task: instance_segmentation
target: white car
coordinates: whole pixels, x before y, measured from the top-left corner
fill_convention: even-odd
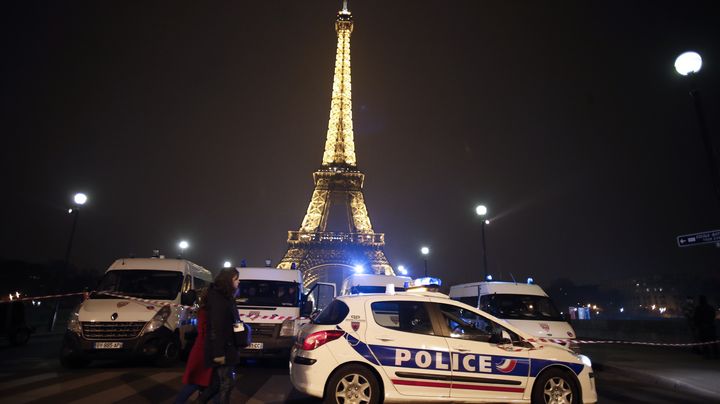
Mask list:
[[[484,312],[436,292],[404,292],[393,294],[375,294],[342,296],[337,298],[309,324],[301,328],[290,357],[290,374],[292,383],[297,390],[331,403],[376,403],[388,401],[580,403],[593,403],[597,401],[594,375],[589,358],[575,353],[559,345],[527,342],[532,336]]]

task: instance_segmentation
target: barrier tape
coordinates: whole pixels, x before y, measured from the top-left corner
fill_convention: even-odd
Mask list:
[[[151,305],[164,306],[178,307],[188,309],[194,308],[194,306],[188,306],[180,304],[167,301],[163,301],[153,300],[135,297],[118,294],[112,292],[104,291],[98,291],[94,293],[102,294],[126,300],[131,300]]]
[[[193,307],[165,301],[152,300],[118,294],[105,291],[95,292],[123,299],[137,301],[143,303],[160,306],[168,305],[174,307],[179,307],[188,309],[192,309]],[[269,315],[239,314],[239,317],[244,317],[253,320],[259,319],[280,320],[292,320],[296,319],[301,320],[305,320],[309,318],[305,317],[291,316],[286,316],[275,314]]]
[[[683,347],[687,347],[707,345],[718,344],[720,340],[717,340],[705,342],[683,343],[671,343],[649,342],[632,341],[610,340],[594,340],[566,339],[531,338],[526,339],[526,341],[540,343],[553,343],[565,346],[565,345],[576,344],[626,344],[633,345],[656,346]]]
[[[54,298],[66,297],[71,296],[82,295],[87,292],[78,292],[74,293],[58,294],[53,295],[49,295],[34,297],[24,297],[8,299],[3,299],[3,303],[7,302],[26,301],[31,301],[47,299]]]
[[[528,338],[524,341],[539,343],[553,343],[561,345],[580,344],[621,344],[651,346],[686,347],[720,344],[720,340],[704,342],[684,343],[671,343],[649,342],[632,341],[610,340],[591,340],[569,339],[533,338]],[[179,307],[187,309],[191,309],[195,307],[170,302],[146,299],[118,294],[106,291],[98,291],[89,293],[98,293],[115,297],[120,299],[131,300],[151,305]],[[73,293],[49,295],[34,297],[15,298],[11,300],[5,300],[2,302],[28,301],[82,295],[89,292],[77,292]],[[304,320],[308,319],[307,317],[285,316],[275,314],[269,315],[250,315],[240,314],[239,317],[245,317],[252,320],[259,319],[291,320],[293,319]]]

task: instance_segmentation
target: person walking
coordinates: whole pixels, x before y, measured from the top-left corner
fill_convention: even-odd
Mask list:
[[[204,358],[205,343],[207,332],[207,318],[206,303],[208,288],[199,289],[197,295],[199,307],[197,315],[197,335],[189,356],[182,381],[184,385],[176,399],[175,404],[184,404],[194,392],[200,390],[201,392],[210,386],[212,378],[212,367],[206,366]]]
[[[706,296],[702,295],[699,297],[699,301],[694,313],[694,320],[700,342],[704,342],[709,344],[702,345],[701,350],[704,356],[709,359],[711,358],[718,359],[718,343],[710,343],[716,340],[715,319],[716,313],[716,309],[707,302]]]
[[[203,403],[212,398],[217,387],[217,397],[212,401],[224,404],[230,403],[230,396],[234,387],[235,379],[234,367],[240,359],[234,335],[234,324],[240,322],[234,299],[239,283],[239,275],[236,269],[230,268],[221,271],[216,278],[214,283],[209,286],[206,305],[207,313],[207,333],[205,341],[205,353],[204,357],[205,365],[213,368],[213,380],[210,386],[201,396],[198,401]]]

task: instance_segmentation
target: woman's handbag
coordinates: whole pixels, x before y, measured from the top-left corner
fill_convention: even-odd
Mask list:
[[[235,346],[240,348],[244,348],[250,345],[252,341],[252,330],[250,326],[241,321],[234,324],[234,336]]]

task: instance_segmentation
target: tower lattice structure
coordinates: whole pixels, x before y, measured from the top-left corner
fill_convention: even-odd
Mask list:
[[[318,281],[325,281],[339,283],[358,265],[362,265],[372,273],[393,275],[394,271],[384,253],[384,233],[374,233],[363,196],[364,174],[358,170],[355,153],[352,117],[350,47],[350,37],[353,30],[353,19],[345,1],[343,7],[338,13],[335,24],[337,35],[337,46],[329,121],[322,165],[313,175],[315,187],[307,211],[299,230],[288,232],[288,250],[277,267],[287,269],[295,268],[303,271],[306,286]],[[331,209],[344,209],[347,215],[347,231],[327,231]]]

